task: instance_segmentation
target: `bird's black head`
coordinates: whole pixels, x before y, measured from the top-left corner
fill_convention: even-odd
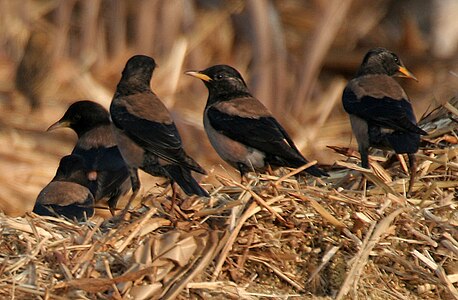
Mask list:
[[[189,71],[185,74],[201,79],[209,90],[209,101],[216,102],[224,101],[243,96],[250,95],[248,88],[240,73],[235,69],[227,65],[216,65],[201,71]]]
[[[361,65],[358,72],[357,76],[365,75],[370,74],[384,74],[389,76],[404,77],[413,79],[417,80],[413,74],[406,68],[400,59],[395,53],[388,50],[384,48],[376,48],[370,50],[365,56]]]
[[[154,59],[148,56],[142,55],[135,55],[128,60],[122,73],[122,77],[121,82],[125,81],[130,85],[140,85],[144,86],[147,85],[149,89],[149,86],[153,72],[157,65]]]
[[[62,118],[48,128],[48,131],[53,130],[59,128],[68,127],[72,129],[76,132],[79,137],[88,131],[98,126],[110,124],[109,114],[107,110],[99,104],[88,100],[74,102],[67,110]]]
[[[88,181],[87,174],[87,168],[85,164],[84,158],[78,155],[72,154],[62,157],[61,159],[53,181],[64,181],[75,182],[83,185],[87,185]]]

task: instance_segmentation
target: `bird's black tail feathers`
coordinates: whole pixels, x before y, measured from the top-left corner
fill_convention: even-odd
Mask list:
[[[201,174],[206,175],[207,173],[194,159],[186,154],[185,155],[184,162],[185,162],[187,167],[192,170]]]
[[[182,167],[178,165],[168,165],[164,167],[173,181],[177,183],[187,195],[195,195],[208,197],[209,195],[207,191],[200,186],[197,182],[192,176],[191,171]]]

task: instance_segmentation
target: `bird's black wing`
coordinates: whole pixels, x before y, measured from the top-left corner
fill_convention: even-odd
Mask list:
[[[124,186],[127,181],[127,185],[130,180],[129,173],[126,167],[115,171],[101,171],[97,172],[96,187],[96,191],[93,191],[94,196],[97,201],[104,198],[108,198],[114,195],[120,195],[124,194],[128,191]]]
[[[213,128],[226,136],[236,141],[248,146],[264,152],[268,154],[299,162],[302,164],[308,163],[305,159],[299,152],[290,137],[277,121],[273,117],[269,116],[255,117],[251,118],[238,116],[225,113],[214,107],[207,108],[207,116]]]
[[[374,125],[390,129],[426,135],[427,133],[417,126],[413,110],[410,102],[405,99],[393,99],[388,96],[380,97],[374,97],[370,95],[366,95],[359,98],[351,88],[347,87],[343,93],[343,105],[345,110],[349,113],[357,116],[369,122]]]
[[[126,165],[119,150],[117,146],[106,147],[102,147],[86,149],[82,148],[77,145],[73,150],[72,153],[83,157],[86,167],[90,170],[97,170],[116,171],[120,169],[126,168]]]
[[[189,160],[182,147],[182,140],[174,123],[167,124],[145,119],[134,115],[127,111],[126,106],[118,105],[113,109],[111,109],[112,120],[115,126],[124,131],[125,134],[144,149],[156,155],[162,159],[171,163],[176,163],[198,172],[204,171],[193,161]]]

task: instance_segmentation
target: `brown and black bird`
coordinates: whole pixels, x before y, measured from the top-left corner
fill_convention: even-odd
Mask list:
[[[135,55],[129,59],[123,71],[110,107],[110,111],[119,148],[129,168],[132,184],[133,193],[131,200],[136,196],[140,187],[140,182],[138,176],[138,168],[154,176],[166,177],[171,180],[172,188],[175,181],[187,195],[209,196],[207,192],[201,187],[191,175],[191,170],[206,175],[205,170],[184,151],[179,133],[169,112],[150,87],[150,83],[156,64],[153,58],[142,55]]]
[[[94,215],[94,197],[90,190],[91,187],[94,183],[89,180],[87,170],[85,166],[84,160],[81,156],[75,155],[69,155],[63,157],[60,162],[55,176],[49,184],[45,186],[38,196],[33,210],[36,214],[47,216],[64,216],[70,219],[74,219],[81,221]]]
[[[67,127],[74,130],[78,136],[78,140],[72,152],[74,154],[81,156],[84,161],[86,168],[91,171],[90,175],[96,184],[92,186],[91,192],[92,192],[96,202],[106,198],[111,212],[113,214],[120,197],[128,192],[130,188],[130,178],[128,169],[118,149],[111,125],[110,117],[108,111],[99,104],[92,101],[85,100],[73,103],[67,110],[62,118],[54,124],[49,127],[47,131],[59,128]]]
[[[204,126],[210,142],[222,159],[241,172],[242,178],[245,173],[253,170],[263,172],[268,166],[297,168],[309,163],[299,151],[291,138],[285,130],[262,103],[251,95],[244,80],[237,70],[227,65],[216,65],[201,71],[190,71],[185,73],[202,80],[208,89],[209,94],[204,113]],[[325,176],[328,174],[314,165],[304,170],[315,176]]]
[[[33,109],[37,109],[40,105],[41,100],[45,93],[46,89],[50,89],[54,85],[56,80],[53,80],[54,71],[52,72],[54,44],[53,36],[47,30],[36,28],[30,32],[30,35],[20,62],[19,63],[16,70],[15,85],[16,89],[24,95],[30,103]]]
[[[412,73],[406,68],[396,54],[383,48],[376,48],[369,51],[365,56],[355,78],[349,81],[343,93],[342,99],[344,109],[349,114],[353,132],[357,140],[363,168],[369,168],[368,153],[370,147],[385,149],[392,149],[398,154],[408,154],[411,173],[409,192],[412,188],[415,176],[416,162],[415,154],[419,148],[420,140],[420,135],[427,135],[425,131],[418,127],[411,103],[404,90],[393,77],[404,77],[416,80]]]

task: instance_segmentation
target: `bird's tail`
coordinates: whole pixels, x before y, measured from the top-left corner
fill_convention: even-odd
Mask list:
[[[186,154],[185,155],[184,160],[186,167],[187,167],[192,170],[201,174],[202,174],[206,175],[207,173],[195,160]]]
[[[396,131],[391,134],[387,135],[386,138],[389,144],[394,151],[399,154],[404,153],[417,153],[420,143],[420,135],[415,133],[403,132]]]
[[[192,176],[191,171],[182,167],[178,165],[166,165],[164,167],[173,181],[177,183],[187,195],[195,195],[208,197],[209,195],[207,191],[200,186],[197,182]]]

